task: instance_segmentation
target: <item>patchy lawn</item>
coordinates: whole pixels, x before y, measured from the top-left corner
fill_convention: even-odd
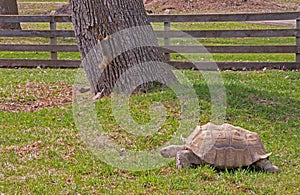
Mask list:
[[[272,174],[242,169],[231,171],[218,171],[208,166],[180,171],[176,170],[174,162],[157,169],[137,172],[121,170],[104,163],[93,155],[81,140],[82,136],[77,129],[73,118],[72,105],[69,101],[58,105],[50,105],[29,111],[13,110],[0,111],[0,193],[9,194],[19,193],[24,194],[68,194],[72,193],[89,194],[185,194],[295,194],[299,192],[300,156],[300,124],[299,120],[300,116],[300,76],[298,72],[270,71],[238,72],[227,71],[222,73],[226,89],[228,106],[227,107],[226,122],[257,132],[263,141],[268,152],[273,152],[270,160],[282,170],[281,174]],[[33,105],[37,102],[49,97],[54,99],[65,93],[69,100],[69,88],[73,82],[77,70],[37,69],[0,69],[0,76],[0,103],[9,104],[13,101],[21,105],[25,102]],[[145,138],[130,135],[122,132],[111,114],[110,97],[104,98],[97,102],[97,114],[99,121],[110,135],[111,139],[117,139],[126,147],[140,149],[149,148],[158,146],[172,134],[176,133],[180,113],[174,100],[174,93],[167,89],[163,91],[152,91],[147,94],[143,94],[132,96],[132,114],[139,123],[147,122],[149,116],[147,111],[151,102],[160,101],[165,104],[169,115],[161,130],[161,136],[151,135]],[[192,82],[198,96],[200,109],[199,120],[203,124],[210,120],[210,98],[207,86],[200,72],[194,71],[182,71]]]

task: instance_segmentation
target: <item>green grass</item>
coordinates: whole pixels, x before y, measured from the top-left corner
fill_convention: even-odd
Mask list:
[[[259,133],[267,150],[274,153],[269,159],[283,171],[279,175],[241,169],[233,171],[217,171],[208,166],[180,171],[176,170],[174,162],[154,170],[137,172],[120,170],[104,163],[90,152],[81,140],[81,135],[76,128],[73,117],[72,105],[66,105],[62,107],[48,108],[32,113],[26,112],[13,113],[0,111],[0,192],[6,194],[72,194],[76,193],[85,194],[182,194],[297,194],[300,190],[299,184],[300,164],[299,149],[300,139],[299,123],[300,95],[300,76],[298,72],[269,71],[239,72],[221,72],[225,84],[227,96],[227,107],[226,122],[243,127]],[[111,114],[110,98],[105,98],[97,102],[98,120],[110,134],[127,148],[134,149],[141,149],[154,147],[167,140],[177,129],[179,113],[174,93],[167,89],[162,92],[154,90],[147,94],[135,95],[131,97],[131,112],[135,119],[142,123],[147,122],[149,105],[154,101],[159,101],[166,105],[169,116],[160,132],[162,136],[139,137],[131,135],[122,131]],[[10,102],[6,97],[11,95],[14,88],[19,84],[34,83],[50,84],[61,83],[72,84],[77,70],[43,69],[0,69],[0,88],[5,90],[0,95],[0,102]],[[182,71],[192,83],[199,98],[200,113],[199,120],[203,123],[210,121],[210,98],[207,86],[200,72],[194,71]]]
[[[295,54],[241,54],[238,53],[234,54],[184,54],[173,54],[171,55],[172,59],[177,60],[187,60],[185,59],[196,61],[209,61],[224,62],[228,61],[233,62],[295,62]]]
[[[291,37],[284,38],[281,37],[277,38],[229,38],[187,39],[171,39],[171,44],[176,46],[181,45],[198,45],[200,44],[204,46],[226,46],[247,45],[251,46],[268,45],[295,45],[295,38]],[[242,29],[266,29],[283,28],[281,27],[251,24],[228,22],[221,22],[217,23],[211,22],[213,23],[178,23],[172,24],[171,29],[176,30],[206,30],[221,29],[225,30]],[[216,61],[258,61],[291,62],[295,61],[295,54],[213,54],[213,59]],[[0,52],[0,58],[17,58],[40,59],[50,59],[50,54],[46,52]],[[0,38],[0,42],[3,44],[49,44],[49,39],[43,38]],[[49,24],[45,23],[22,23],[22,28],[25,30],[49,30]],[[80,55],[77,53],[59,53],[59,59],[80,59]],[[76,44],[75,38],[58,38],[58,44]],[[73,30],[72,24],[68,23],[57,23],[57,29],[62,30]],[[194,60],[200,60],[203,58],[207,58],[197,54],[193,54],[191,55],[184,55]],[[153,28],[160,31],[163,27],[162,23],[153,23]],[[179,54],[175,54],[171,57],[176,60],[182,60]],[[158,39],[159,45],[163,45],[163,39]]]
[[[67,4],[68,2],[68,0],[60,0],[62,1],[56,0],[18,0],[18,13],[21,15],[42,15],[49,14],[51,10],[56,10],[62,6],[63,4]]]
[[[258,133],[262,139],[268,152],[273,152],[270,160],[280,168],[282,173],[275,175],[243,169],[232,171],[217,171],[208,166],[180,171],[176,170],[174,161],[166,166],[154,170],[137,172],[120,170],[104,163],[90,152],[81,139],[82,135],[75,126],[71,104],[52,108],[45,108],[33,113],[27,112],[0,112],[0,193],[9,194],[114,194],[264,194],[297,194],[300,190],[300,156],[300,124],[299,120],[300,100],[300,76],[298,72],[273,71],[235,72],[222,72],[227,95],[227,111],[225,121],[234,125],[238,125]],[[124,131],[117,123],[112,114],[110,96],[99,100],[96,105],[98,119],[105,131],[109,133],[111,138],[121,144],[127,149],[137,150],[150,149],[158,145],[162,145],[174,135],[178,127],[180,112],[174,91],[167,89],[163,91],[153,90],[147,94],[133,95],[130,100],[130,111],[134,119],[143,124],[150,121],[149,108],[151,103],[159,101],[165,105],[168,117],[158,132],[146,137],[133,135]],[[73,83],[77,70],[53,69],[0,69],[0,103],[13,103],[12,100],[29,102],[39,98],[28,94],[23,98],[25,88],[21,93],[17,89],[17,85],[25,85],[29,82],[36,84],[48,84],[65,83],[69,85]],[[192,83],[199,98],[200,110],[198,114],[199,121],[203,124],[210,121],[211,100],[208,87],[200,72],[196,71],[182,71]],[[295,40],[291,38],[247,39],[198,39],[203,45],[238,45],[243,44],[256,45],[293,44]],[[217,54],[212,56],[217,61],[294,61],[294,55],[284,54]],[[189,24],[171,27],[184,30],[191,29],[244,29],[277,28],[258,25],[235,23],[206,23],[204,24]],[[22,58],[49,59],[49,53],[21,52],[0,52],[0,58]],[[44,39],[29,39],[0,39],[1,43],[47,44],[50,40]],[[23,29],[49,29],[49,24],[22,24]],[[80,59],[79,53],[60,53],[59,59]],[[59,39],[59,44],[70,44],[75,43],[75,39]],[[172,44],[194,43],[189,40],[178,40],[174,39]],[[188,55],[195,60],[201,60],[202,56],[198,55]],[[70,29],[71,26],[58,25],[60,29]],[[179,55],[173,55],[173,59],[184,59]],[[156,29],[162,28],[161,24],[153,24]]]

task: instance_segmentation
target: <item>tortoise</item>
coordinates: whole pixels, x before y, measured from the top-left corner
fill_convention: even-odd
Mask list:
[[[217,125],[210,122],[202,126],[197,126],[195,130],[185,139],[182,139],[184,145],[171,145],[161,149],[160,152],[163,157],[168,158],[176,157],[176,166],[179,170],[183,168],[208,164],[218,169],[231,169],[253,165],[256,169],[260,169],[272,173],[278,173],[280,172],[279,168],[271,163],[267,158],[273,153],[267,153],[262,142],[257,133],[249,131],[240,127],[234,126],[229,124]]]

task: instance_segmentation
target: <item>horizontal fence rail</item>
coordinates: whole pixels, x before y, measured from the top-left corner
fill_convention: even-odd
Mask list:
[[[187,35],[194,38],[241,38],[246,37],[251,38],[258,37],[290,37],[295,36],[300,33],[300,29],[270,29],[268,30],[205,30],[197,31],[199,30],[181,31],[170,30],[168,31],[155,31],[157,36],[160,38],[187,38]],[[58,30],[54,31],[48,30],[25,30],[3,31],[0,30],[0,37],[42,37],[46,38],[57,37],[74,37],[75,35],[74,31],[70,30]]]
[[[80,60],[42,60],[22,59],[1,59],[0,62],[0,67],[11,68],[19,67],[32,68],[40,67],[59,68],[77,68],[80,66],[81,62]]]
[[[31,23],[36,22],[71,22],[71,16],[32,16],[28,15],[24,16],[16,15],[15,16],[11,15],[1,15],[0,18],[0,22],[27,22]]]
[[[150,21],[153,22],[163,22],[161,21],[168,22],[238,22],[255,21],[276,20],[293,20],[300,17],[300,12],[288,12],[284,13],[250,13],[244,14],[246,13],[234,14],[216,14],[194,15],[154,15],[150,16]]]
[[[68,30],[30,30],[14,30],[6,31],[0,30],[0,37],[42,37],[46,38],[57,37],[73,37],[75,36],[74,31]]]
[[[158,37],[179,38],[186,38],[187,36],[188,35],[195,38],[241,38],[268,37],[294,37],[298,34],[300,33],[300,29],[266,29],[262,30],[205,30],[197,31],[199,30],[181,31],[177,31],[173,30],[167,31],[156,31],[156,33]]]
[[[226,69],[244,70],[259,69],[266,67],[275,68],[283,68],[300,69],[300,12],[288,12],[286,13],[264,13],[242,14],[217,14],[195,15],[149,15],[150,22],[157,22],[164,23],[164,30],[159,30],[155,31],[158,38],[162,38],[164,44],[161,49],[172,66],[182,69],[196,69],[195,64],[205,70],[211,68],[213,63],[216,63],[221,70]],[[21,52],[50,52],[52,57],[48,60],[26,59],[0,59],[0,67],[40,67],[75,68],[80,66],[80,60],[58,60],[58,52],[78,52],[78,48],[75,42],[70,45],[62,45],[57,43],[59,38],[75,38],[74,30],[57,30],[56,23],[71,23],[71,16],[0,16],[0,22],[46,23],[50,24],[50,30],[0,30],[0,38],[10,37],[19,38],[48,38],[49,44],[0,44],[0,51]],[[254,54],[263,53],[270,54],[274,53],[285,54],[296,54],[296,62],[198,62],[174,61],[169,55],[173,53],[184,53],[188,54],[199,53],[249,54]],[[180,31],[171,29],[171,23],[182,22],[240,22],[265,21],[268,20],[296,20],[296,28],[274,29],[233,30],[188,30]],[[207,46],[203,47],[199,46],[176,46],[172,45],[172,39],[186,39],[191,37],[200,39],[221,38],[261,38],[284,37],[292,37],[296,40],[294,45],[241,45],[233,46],[227,45]]]
[[[165,31],[156,31],[156,35],[160,38],[187,38],[187,34],[188,35],[194,38],[241,38],[246,37],[250,38],[257,37],[290,37],[295,36],[300,33],[300,29],[271,29],[267,30],[203,30],[199,31],[195,30],[185,31],[177,31],[173,30]],[[0,37],[42,37],[46,38],[57,37],[74,37],[75,35],[74,31],[70,30],[58,30],[54,31],[48,30],[25,30],[3,31],[0,30]]]
[[[75,45],[38,45],[28,44],[30,45],[22,44],[23,45],[17,44],[0,44],[0,51],[22,51],[27,52],[25,51],[32,52],[49,52],[47,51],[54,52],[78,52],[78,47]]]
[[[207,46],[203,47],[197,46],[165,46],[160,50],[165,53],[295,53],[299,50],[297,46],[280,46],[275,46]],[[0,51],[7,51],[42,52],[78,52],[78,49],[76,45],[22,45],[14,44],[8,45],[4,44],[0,44]]]

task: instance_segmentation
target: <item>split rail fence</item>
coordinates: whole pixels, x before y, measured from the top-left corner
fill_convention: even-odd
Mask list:
[[[162,38],[164,43],[163,50],[170,64],[179,69],[191,69],[195,68],[192,62],[182,61],[175,61],[170,58],[170,54],[176,51],[179,53],[194,53],[199,50],[197,46],[175,46],[171,44],[172,38],[187,38],[187,37],[211,39],[212,38],[260,38],[283,37],[295,37],[295,44],[289,45],[257,45],[221,46],[206,46],[203,52],[216,53],[234,53],[239,54],[252,53],[256,54],[261,53],[274,54],[272,53],[295,54],[295,61],[285,62],[226,62],[216,62],[220,70],[229,69],[234,69],[239,70],[244,68],[251,70],[256,69],[260,69],[264,67],[273,68],[280,68],[285,67],[289,69],[300,69],[300,12],[288,12],[286,13],[264,13],[242,14],[218,14],[196,15],[150,15],[150,21],[164,23],[164,29],[156,31],[157,37]],[[56,30],[57,23],[71,23],[71,16],[0,16],[0,22],[44,23],[50,23],[50,30],[0,30],[0,38],[4,39],[6,37],[22,38],[26,37],[35,38],[40,37],[49,39],[49,44],[0,44],[0,51],[23,52],[51,52],[51,58],[47,60],[31,59],[0,59],[0,67],[32,67],[75,68],[80,66],[80,60],[58,60],[58,52],[78,52],[77,44],[67,45],[58,44],[58,38],[67,38],[75,36],[73,30]],[[296,20],[296,27],[291,27],[276,29],[237,30],[186,30],[182,31],[172,30],[171,24],[176,23],[182,23],[191,22],[195,23],[202,22],[240,22],[263,21],[269,20],[275,21],[288,20]],[[203,64],[208,68],[214,62],[198,62]]]

